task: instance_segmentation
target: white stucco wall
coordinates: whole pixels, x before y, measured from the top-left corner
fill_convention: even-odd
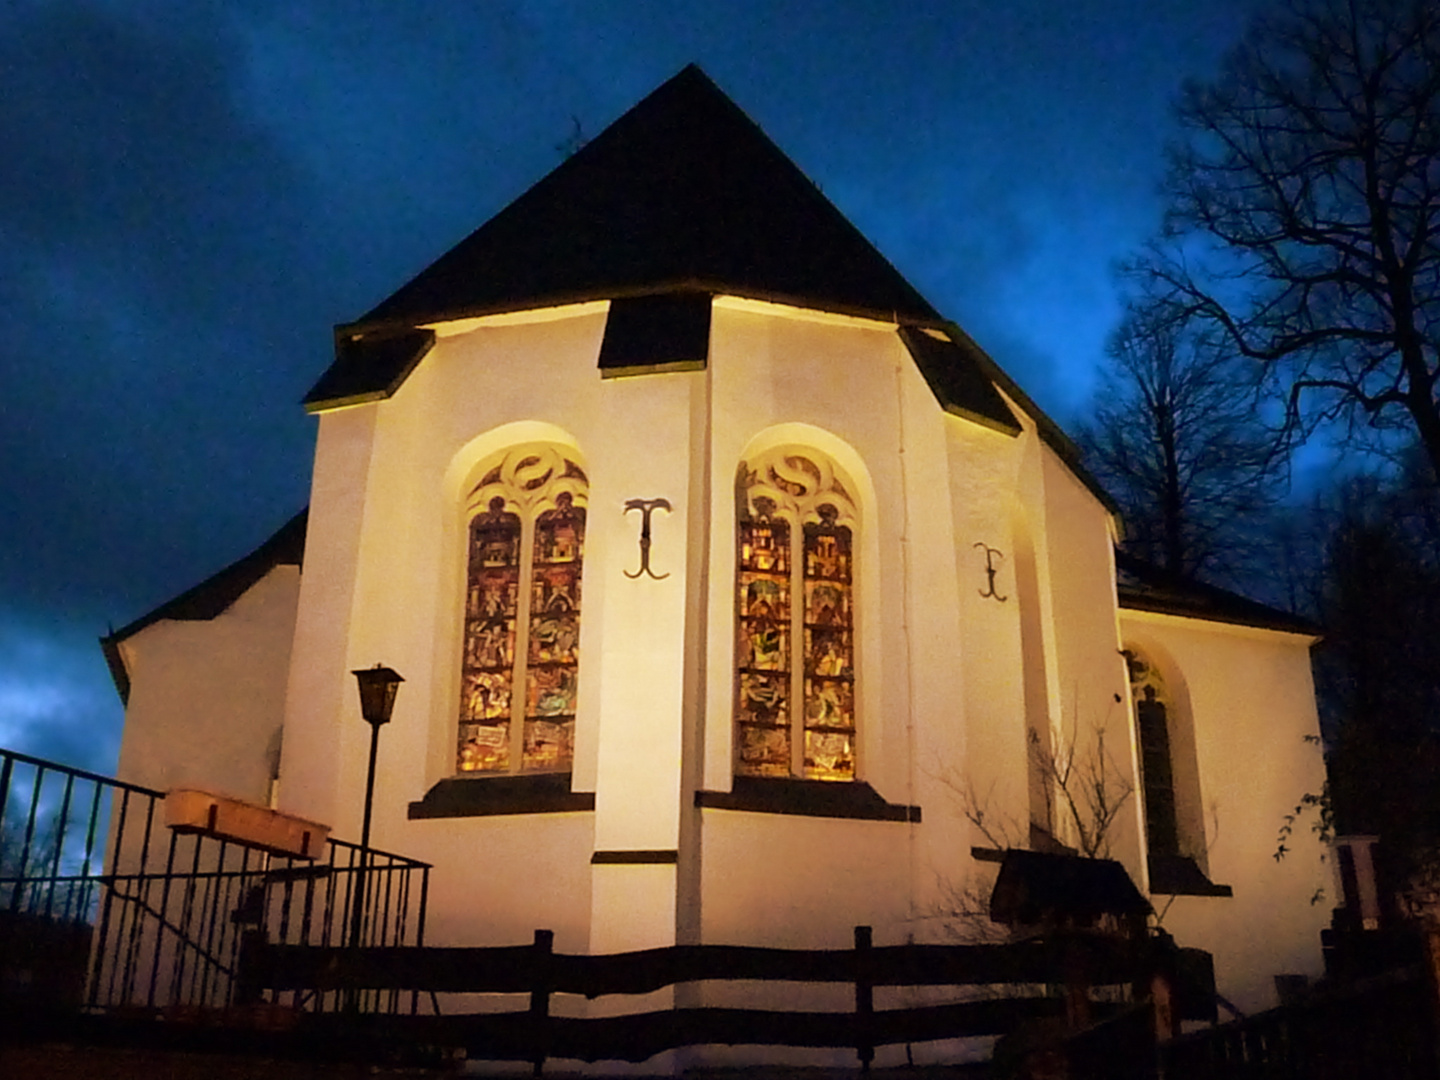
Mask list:
[[[131,684],[118,767],[120,778],[159,789],[195,787],[265,805],[269,798],[271,777],[280,757],[280,732],[300,578],[299,566],[276,566],[219,615],[209,620],[158,620],[118,644]]]
[[[1198,780],[1210,880],[1233,887],[1233,898],[1176,897],[1164,913],[1163,925],[1181,943],[1211,950],[1221,993],[1247,1013],[1276,1004],[1273,974],[1319,975],[1323,969],[1319,938],[1335,903],[1321,845],[1313,834],[1300,829],[1287,840],[1289,854],[1276,861],[1277,835],[1285,817],[1307,792],[1318,792],[1325,778],[1320,747],[1305,740],[1318,735],[1307,635],[1277,632],[1125,609],[1119,622],[1127,645],[1143,650],[1160,668],[1183,723],[1192,728],[1194,762],[1188,761],[1183,738],[1171,747],[1177,774],[1192,767]],[[1169,897],[1152,897],[1157,910],[1166,908]]]
[[[729,791],[732,772],[735,543],[735,473],[741,461],[774,445],[807,445],[833,458],[856,484],[860,513],[855,558],[857,720],[859,745],[857,775],[891,803],[914,804],[918,798],[914,738],[936,705],[929,687],[917,694],[909,673],[937,652],[953,661],[957,639],[953,577],[948,564],[932,583],[937,607],[917,610],[907,577],[911,550],[949,550],[943,446],[936,438],[938,411],[889,325],[735,300],[717,300],[713,313],[710,365],[710,527],[703,785],[709,791]],[[838,932],[847,942],[856,923],[905,924],[919,903],[916,826],[905,823],[810,819],[712,809],[703,811],[703,940],[733,943],[787,938],[797,946],[830,944]],[[771,913],[754,902],[774,892],[781,880],[792,883],[794,903]],[[914,415],[927,397],[931,432]],[[858,876],[869,886],[852,891],[835,885]],[[929,487],[929,505],[915,506],[917,485]]]

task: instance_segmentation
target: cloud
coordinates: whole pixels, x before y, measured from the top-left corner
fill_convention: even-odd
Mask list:
[[[244,46],[214,4],[19,4],[0,17],[0,281],[0,321],[7,329],[0,360],[0,519],[28,522],[0,550],[0,592],[15,601],[89,603],[107,593],[118,600],[119,619],[186,586],[263,536],[302,502],[310,428],[295,403],[328,358],[327,320],[340,274],[324,265],[311,226],[320,189],[291,153],[246,110],[241,93]]]
[[[230,264],[229,279],[275,277],[274,257],[303,214],[297,203],[311,197],[306,178],[275,140],[244,111],[236,91],[242,74],[240,43],[206,5],[197,4],[182,17],[137,19],[108,8],[69,2],[22,9],[0,32],[0,141],[7,164],[0,176],[0,223],[13,247],[34,247],[68,263],[87,263],[90,280],[103,280],[136,302],[213,315],[231,304],[252,303],[255,297],[234,298],[214,274],[221,262]]]
[[[0,610],[0,746],[102,773],[114,774],[123,709],[110,681],[97,642],[81,628],[48,625],[43,629],[15,612]]]

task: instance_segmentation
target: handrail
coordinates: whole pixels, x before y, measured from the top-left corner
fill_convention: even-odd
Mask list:
[[[264,937],[293,944],[324,945],[358,935],[363,945],[423,945],[430,863],[331,837],[313,860],[280,855],[202,831],[181,834],[164,826],[164,791],[0,747],[0,824],[17,838],[13,848],[0,848],[0,917],[17,926],[38,956],[48,950],[80,1004],[94,1008],[194,1006],[212,1008],[232,1004],[241,941]],[[399,1008],[399,991],[369,997],[369,1011]],[[360,911],[352,901],[364,895]]]
[[[141,785],[109,777],[72,766],[66,765],[6,748],[0,748],[0,757],[9,758],[22,763],[61,773],[107,786],[125,789],[136,793],[163,799],[166,793]]]

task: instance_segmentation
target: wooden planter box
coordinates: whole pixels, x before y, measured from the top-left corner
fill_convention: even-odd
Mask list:
[[[165,798],[165,821],[170,828],[180,833],[198,833],[283,856],[314,859],[322,852],[330,834],[329,826],[231,798],[192,789],[174,789]]]

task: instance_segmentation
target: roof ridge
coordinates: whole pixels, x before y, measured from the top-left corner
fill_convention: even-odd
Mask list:
[[[614,296],[680,280],[707,281],[721,291],[772,297],[803,306],[878,313],[894,321],[939,322],[939,314],[778,145],[693,62],[660,85],[449,250],[342,332],[389,326],[414,326],[441,320]]]

